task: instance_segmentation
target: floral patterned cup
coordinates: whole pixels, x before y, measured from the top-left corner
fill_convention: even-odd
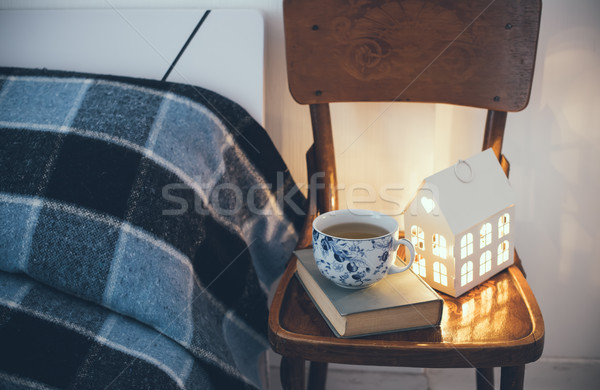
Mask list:
[[[398,224],[393,218],[377,212],[365,210],[348,209],[332,211],[318,216],[313,222],[312,240],[314,256],[319,270],[327,278],[343,288],[365,288],[379,281],[388,273],[402,272],[410,268],[415,258],[415,251],[411,242],[405,239],[398,239]],[[378,237],[359,239],[338,237],[323,233],[323,231],[335,225],[348,223],[371,224],[383,228],[388,232]],[[410,262],[404,267],[399,267],[394,264],[396,257],[397,250],[400,244],[406,245],[410,253]]]

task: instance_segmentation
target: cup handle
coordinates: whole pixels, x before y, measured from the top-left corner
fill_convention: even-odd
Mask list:
[[[388,272],[394,274],[392,273],[397,273],[405,271],[409,269],[412,265],[415,259],[415,250],[413,245],[408,239],[403,238],[398,240],[394,240],[393,246],[397,248],[401,244],[405,246],[409,250],[410,254],[410,260],[408,264],[404,267],[400,267],[394,264],[390,267]]]

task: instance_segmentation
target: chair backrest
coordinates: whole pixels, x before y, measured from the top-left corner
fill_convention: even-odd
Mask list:
[[[541,5],[540,0],[370,0],[285,0],[284,13],[289,85],[292,95],[300,104],[312,104],[348,101],[409,101],[447,103],[505,111],[519,111],[527,105],[530,93],[538,35]]]
[[[528,104],[532,82],[541,11],[541,0],[284,0],[284,17],[288,78],[291,94],[298,103],[310,105],[313,127],[315,163],[316,172],[325,172],[326,189],[321,198],[320,212],[337,208],[335,189],[335,164],[328,102],[389,101],[445,103],[489,109],[482,149],[492,147],[508,175],[508,163],[501,153],[502,141],[507,111],[520,111]]]

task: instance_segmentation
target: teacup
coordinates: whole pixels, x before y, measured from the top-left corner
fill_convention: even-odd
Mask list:
[[[410,268],[414,261],[415,251],[410,241],[404,238],[398,239],[398,224],[394,218],[378,212],[365,210],[347,209],[328,212],[317,217],[313,222],[312,240],[314,257],[321,273],[327,278],[339,286],[347,288],[365,288],[379,281],[389,273],[402,272]],[[410,253],[410,260],[406,266],[400,268],[394,264],[396,257],[397,250],[400,244],[405,245]]]

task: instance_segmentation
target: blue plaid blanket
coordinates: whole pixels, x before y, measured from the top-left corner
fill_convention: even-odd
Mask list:
[[[172,83],[105,76],[0,68],[0,388],[225,389],[262,387],[261,357],[268,346],[266,290],[283,270],[296,241],[305,201],[264,130],[238,105],[211,91]]]

